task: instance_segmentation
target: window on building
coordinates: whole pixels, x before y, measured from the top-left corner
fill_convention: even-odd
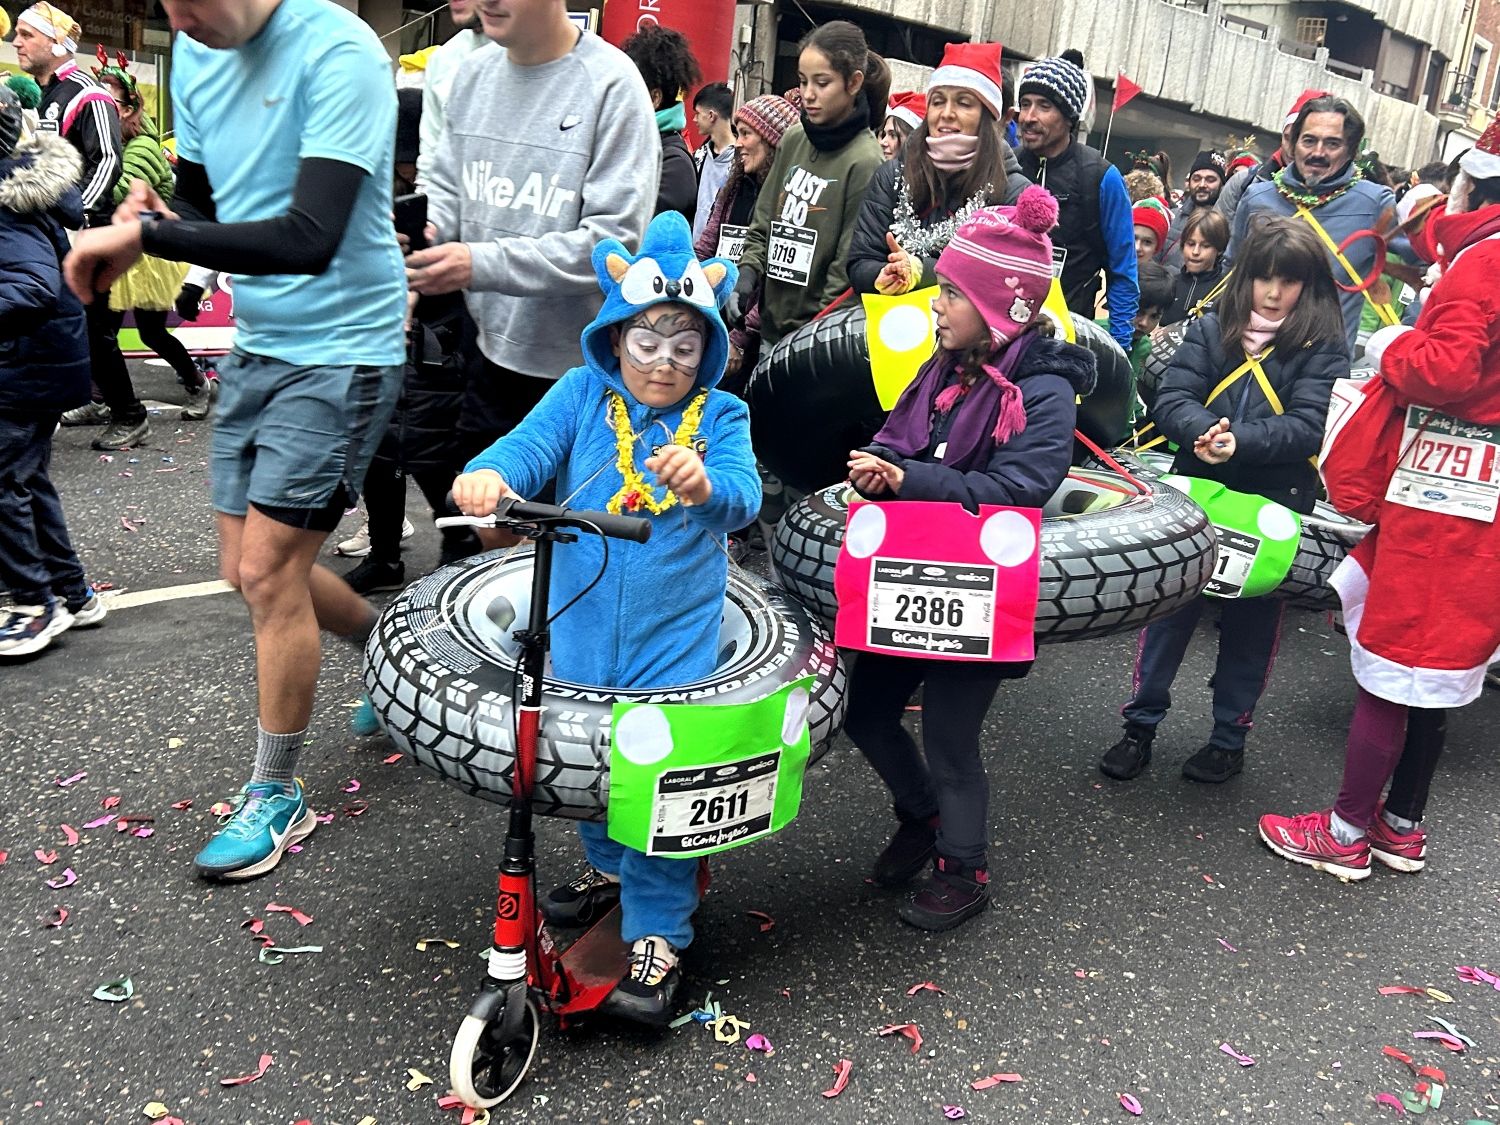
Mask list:
[[[1296,20],[1295,29],[1295,37],[1297,42],[1308,44],[1319,47],[1326,45],[1328,22],[1327,18],[1309,17],[1300,17]]]

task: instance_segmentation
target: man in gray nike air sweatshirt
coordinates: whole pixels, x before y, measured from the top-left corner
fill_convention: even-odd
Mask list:
[[[564,2],[516,8],[493,22],[480,11],[490,41],[464,60],[452,85],[445,124],[430,177],[428,212],[441,244],[407,258],[412,288],[421,294],[464,289],[485,359],[504,370],[549,381],[582,362],[579,336],[600,308],[601,298],[591,263],[593,247],[607,237],[637,248],[653,212],[660,157],[654,113],[639,72],[624,54],[594,34],[580,34],[567,20]]]

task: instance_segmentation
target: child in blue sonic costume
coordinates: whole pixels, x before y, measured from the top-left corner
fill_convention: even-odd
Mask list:
[[[722,257],[697,262],[687,221],[672,211],[651,222],[637,257],[616,240],[602,241],[591,257],[606,302],[581,337],[585,364],[566,372],[518,427],[469,463],[453,485],[454,500],[467,515],[488,515],[503,496],[535,494],[553,475],[568,506],[646,517],[654,524],[647,544],[611,541],[603,577],[552,628],[554,675],[571,681],[622,689],[675,687],[707,677],[715,667],[728,564],[726,535],[752,521],[762,501],[743,401],[714,388],[725,371],[730,342],[718,308],[735,287],[737,267]],[[605,1002],[604,1010],[646,1023],[665,1023],[679,982],[678,953],[692,939],[691,917],[697,905],[696,861],[646,856],[608,839],[603,822],[578,824],[590,868],[581,878],[550,893],[542,907],[551,922],[587,925],[620,900],[623,938],[632,944],[631,971]],[[555,605],[565,605],[593,581],[604,560],[600,539],[586,535],[556,554],[552,576]]]

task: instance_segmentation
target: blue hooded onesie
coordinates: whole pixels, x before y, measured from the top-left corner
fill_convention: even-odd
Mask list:
[[[559,500],[576,509],[605,510],[624,485],[610,412],[611,393],[624,400],[632,429],[634,464],[659,500],[665,494],[645,465],[655,446],[668,444],[699,391],[708,391],[700,425],[688,441],[701,453],[712,488],[710,500],[701,506],[674,505],[661,513],[624,512],[652,519],[652,536],[644,545],[613,539],[602,579],[552,627],[553,675],[577,683],[620,689],[652,689],[680,686],[704,678],[714,671],[727,574],[726,535],[753,520],[761,504],[761,490],[750,441],[747,406],[736,397],[713,389],[724,373],[730,344],[718,307],[734,288],[738,270],[727,258],[695,259],[688,222],[671,211],[652,220],[636,257],[615,239],[597,245],[592,260],[605,300],[599,315],[582,333],[583,366],[568,370],[518,426],[469,463],[465,470],[494,469],[521,497],[533,495],[555,474]],[[708,338],[694,389],[679,403],[658,410],[639,403],[625,386],[608,330],[648,306],[668,302],[689,305],[703,314]],[[591,862],[597,869],[622,876],[622,936],[628,941],[657,934],[681,949],[692,939],[690,916],[696,905],[695,861],[644,857],[606,838],[603,824],[583,823],[578,826]],[[585,534],[554,554],[552,605],[562,607],[593,581],[604,558],[599,538]]]

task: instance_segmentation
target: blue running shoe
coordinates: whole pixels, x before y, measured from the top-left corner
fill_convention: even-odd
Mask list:
[[[277,865],[286,849],[311,834],[317,825],[316,816],[306,803],[300,782],[293,782],[293,792],[287,793],[278,783],[249,783],[244,786],[235,800],[235,810],[223,821],[220,829],[196,856],[195,865],[204,878],[231,880],[252,878],[270,871]]]
[[[362,737],[370,736],[381,733],[382,727],[369,697],[366,693],[361,698],[359,705],[351,716],[351,725],[353,733],[357,736]]]

